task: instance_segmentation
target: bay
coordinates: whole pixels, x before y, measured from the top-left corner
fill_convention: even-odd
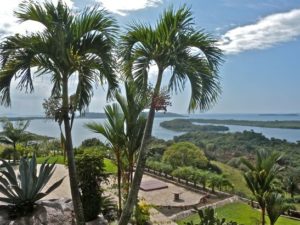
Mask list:
[[[257,114],[213,114],[206,113],[202,114],[196,114],[184,115],[188,118],[216,119],[225,119],[248,120],[268,121],[281,120],[300,120],[300,116],[297,114],[288,114],[284,115],[276,114],[261,115]],[[229,132],[241,132],[245,130],[253,130],[254,132],[261,133],[269,138],[273,138],[284,139],[290,142],[295,142],[300,140],[300,130],[292,129],[264,128],[258,127],[254,127],[231,125],[224,125],[229,127]],[[74,146],[79,146],[84,139],[96,137],[105,142],[106,140],[101,136],[92,132],[83,126],[86,124],[93,121],[99,123],[104,123],[106,119],[93,119],[79,118],[75,120],[72,132],[73,142]],[[60,138],[60,133],[59,128],[57,123],[51,120],[36,119],[38,120],[32,120],[28,129],[28,131],[57,138]],[[156,117],[154,121],[153,130],[153,136],[161,139],[168,140],[173,139],[174,136],[178,136],[185,133],[181,132],[172,131],[165,129],[159,126],[160,123],[167,120],[172,120],[179,117]]]

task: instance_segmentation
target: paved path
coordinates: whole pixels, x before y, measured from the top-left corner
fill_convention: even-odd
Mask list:
[[[203,195],[199,193],[192,192],[187,189],[168,182],[164,182],[168,185],[168,188],[162,189],[161,190],[145,191],[140,190],[139,193],[139,197],[143,198],[148,202],[154,205],[165,206],[178,206],[193,205],[199,203],[200,198],[204,196]],[[158,180],[155,178],[147,175],[144,175],[142,181]],[[180,200],[178,201],[174,201],[174,193],[176,192],[181,193],[180,196]]]

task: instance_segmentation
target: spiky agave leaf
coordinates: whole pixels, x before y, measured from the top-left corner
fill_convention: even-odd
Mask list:
[[[27,204],[34,204],[38,200],[44,197],[50,193],[58,187],[62,183],[64,178],[60,179],[52,185],[44,192],[41,192],[50,179],[54,172],[55,168],[55,164],[48,164],[47,160],[41,165],[38,176],[37,173],[37,166],[35,154],[30,160],[22,158],[20,161],[19,169],[19,173],[18,177],[10,164],[3,160],[1,160],[5,170],[0,171],[1,176],[0,177],[0,192],[6,197],[0,197],[0,201],[17,206]]]

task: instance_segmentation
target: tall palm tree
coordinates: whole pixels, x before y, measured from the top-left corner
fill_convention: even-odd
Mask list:
[[[274,184],[279,175],[279,173],[283,168],[279,166],[278,162],[281,158],[280,154],[276,152],[273,152],[262,150],[257,151],[256,158],[256,162],[254,165],[250,162],[242,158],[242,162],[248,169],[248,171],[244,173],[244,177],[246,181],[248,187],[251,191],[258,203],[261,209],[261,219],[262,225],[265,225],[265,217],[267,204],[266,199],[269,194],[275,189]]]
[[[119,203],[118,201],[119,209],[119,215],[121,214],[122,208],[122,204],[121,181],[121,177],[123,168],[122,161],[122,155],[126,144],[125,125],[125,118],[120,106],[116,103],[105,107],[105,113],[108,120],[103,124],[99,124],[95,122],[87,123],[86,126],[88,128],[92,131],[100,134],[104,136],[109,142],[116,158],[117,168],[118,197]]]
[[[0,143],[8,144],[13,146],[13,156],[14,164],[16,161],[16,146],[18,142],[26,141],[29,137],[25,130],[29,127],[30,123],[30,120],[20,120],[15,122],[15,124],[7,119],[5,119],[1,121],[3,130],[4,131],[0,132]],[[10,160],[10,155],[9,158]]]
[[[118,225],[127,225],[136,202],[139,189],[145,166],[147,153],[146,147],[151,137],[153,122],[155,114],[155,110],[161,108],[157,103],[161,88],[162,79],[167,70],[172,72],[169,84],[169,90],[177,92],[184,88],[186,79],[190,81],[191,89],[191,97],[189,107],[189,112],[199,108],[203,110],[207,109],[215,102],[220,91],[218,79],[218,69],[219,65],[222,60],[222,52],[216,45],[216,40],[201,30],[197,30],[194,25],[191,11],[187,7],[183,7],[176,11],[172,9],[166,10],[157,23],[155,27],[136,23],[129,27],[127,33],[121,37],[120,49],[120,53],[122,60],[122,69],[125,75],[129,76],[132,74],[135,81],[140,89],[146,92],[148,83],[148,73],[150,65],[155,63],[158,69],[157,78],[154,88],[149,113],[139,153],[136,170],[130,192]]]
[[[56,6],[52,2],[40,3],[33,1],[21,3],[18,10],[14,13],[20,22],[33,21],[43,24],[44,30],[34,33],[27,33],[24,35],[16,34],[5,38],[0,47],[0,60],[1,64],[0,79],[0,104],[7,106],[11,105],[10,96],[10,85],[13,78],[19,79],[18,88],[31,92],[34,90],[33,81],[33,76],[42,76],[46,74],[51,74],[52,89],[51,96],[56,96],[62,100],[62,106],[59,110],[59,120],[64,124],[65,142],[64,146],[67,152],[70,182],[72,197],[77,224],[85,224],[84,219],[76,173],[72,140],[70,119],[76,110],[82,111],[89,105],[93,92],[93,84],[108,81],[109,90],[113,90],[117,86],[117,82],[113,68],[114,63],[112,49],[114,45],[116,26],[114,20],[104,11],[97,8],[87,8],[79,13],[74,13],[60,0]],[[79,80],[76,88],[76,92],[72,99],[72,104],[69,98],[69,79],[74,76]],[[32,68],[36,68],[36,73],[32,73]]]

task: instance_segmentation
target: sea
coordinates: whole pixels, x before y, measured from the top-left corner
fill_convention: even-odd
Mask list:
[[[300,120],[300,114],[216,114],[205,113],[201,114],[194,114],[184,115],[186,119],[191,118],[214,119],[224,119],[247,120],[263,121]],[[241,132],[245,130],[253,130],[254,132],[261,133],[268,138],[273,138],[284,139],[290,142],[295,142],[300,141],[300,129],[290,129],[268,128],[232,125],[224,125],[229,128],[229,132]],[[97,137],[102,141],[106,142],[105,138],[98,134],[94,133],[85,127],[85,124],[91,122],[104,123],[106,119],[98,119],[76,118],[74,124],[72,131],[72,135],[73,141],[74,146],[79,146],[84,139]],[[57,138],[61,137],[60,136],[60,132],[58,124],[52,120],[41,119],[37,119],[31,121],[30,125],[27,130],[31,132],[36,133],[41,135],[45,135]],[[161,139],[168,140],[173,139],[174,136],[178,136],[184,134],[184,132],[177,132],[165,129],[160,127],[160,123],[164,121],[171,120],[183,117],[156,117],[154,121],[153,130],[152,135],[156,137]]]

